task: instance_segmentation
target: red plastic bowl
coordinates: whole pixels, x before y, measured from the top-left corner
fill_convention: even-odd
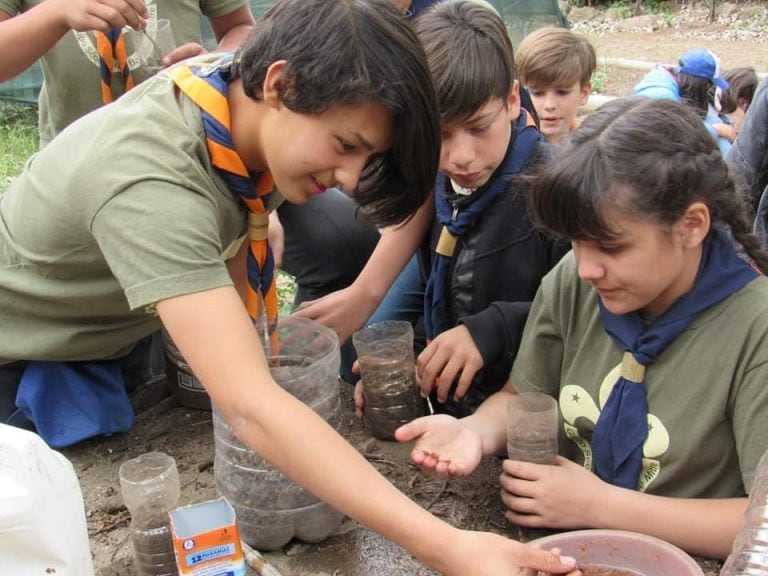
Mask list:
[[[580,565],[591,565],[629,571],[642,576],[703,576],[703,571],[689,555],[675,546],[659,539],[638,533],[615,530],[580,530],[561,533],[534,540],[530,544],[544,549],[561,548],[563,555],[574,556]]]

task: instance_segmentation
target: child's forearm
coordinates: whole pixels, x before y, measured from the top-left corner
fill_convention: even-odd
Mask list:
[[[358,452],[310,410],[293,399],[270,397],[269,404],[262,407],[239,405],[235,419],[241,418],[238,436],[288,476],[344,513],[404,547],[426,564],[435,566],[439,559],[433,555],[445,544],[440,542],[452,537],[452,530],[398,491],[377,472]],[[242,415],[246,413],[257,414],[258,427],[251,419]]]
[[[484,401],[474,414],[461,420],[461,424],[477,433],[481,439],[483,448],[483,456],[506,454],[507,418],[507,408],[508,400],[514,390],[509,381],[504,388]]]
[[[416,251],[428,229],[433,219],[434,207],[434,200],[432,196],[419,209],[408,222],[401,225],[391,227],[383,230],[379,241],[366,265],[360,273],[354,284],[362,293],[368,294],[374,305],[370,310],[373,311],[402,270]]]
[[[0,59],[0,82],[8,81],[25,70],[52,48],[70,29],[62,11],[55,2],[47,1],[20,15],[11,17],[4,12],[0,12],[0,48],[4,56]]]
[[[747,504],[747,498],[719,499],[685,499],[656,496],[620,488],[615,488],[601,494],[592,511],[590,525],[596,528],[608,528],[641,532],[669,542],[693,554],[722,559],[729,554],[734,539],[740,527]]]
[[[217,51],[232,51],[239,47],[251,30],[255,22],[248,6],[244,6],[224,15],[210,18],[211,26],[218,41]]]
[[[350,445],[310,409],[284,391],[272,379],[255,333],[235,291],[230,287],[182,296],[158,303],[157,307],[163,321],[181,351],[207,389],[215,405],[242,441],[291,478],[344,513],[400,544],[422,560],[433,566],[440,566],[439,552],[458,531],[429,514],[394,488]]]

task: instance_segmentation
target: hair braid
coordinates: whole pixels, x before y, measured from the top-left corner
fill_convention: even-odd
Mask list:
[[[726,166],[720,183],[715,185],[717,189],[721,191],[714,202],[709,205],[713,220],[721,221],[730,227],[734,240],[742,246],[746,253],[764,275],[768,272],[768,254],[752,231],[751,209],[742,187],[737,185],[731,177]],[[718,155],[710,162],[717,162],[724,165],[722,158]]]

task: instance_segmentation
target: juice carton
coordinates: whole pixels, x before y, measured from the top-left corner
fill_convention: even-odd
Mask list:
[[[235,522],[235,512],[225,497],[175,509],[170,513],[172,534],[179,576],[245,576],[246,572],[245,561],[237,528]]]

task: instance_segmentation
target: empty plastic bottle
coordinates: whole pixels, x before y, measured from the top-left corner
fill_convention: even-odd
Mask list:
[[[740,531],[734,542],[732,550],[721,571],[719,576],[768,576],[768,450],[762,457],[756,469],[750,494],[748,505]]]

